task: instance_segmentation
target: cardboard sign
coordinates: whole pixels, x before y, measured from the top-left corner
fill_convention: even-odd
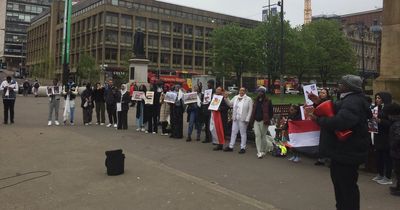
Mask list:
[[[53,94],[58,95],[60,94],[60,87],[58,86],[54,86],[53,89]]]
[[[47,86],[47,95],[53,95],[54,94],[53,91],[53,87],[51,86]]]
[[[316,84],[313,84],[309,85],[303,86],[303,90],[305,98],[306,104],[309,105],[313,105],[313,102],[312,101],[308,99],[308,94],[312,93],[313,94],[317,96],[318,96],[318,90]]]
[[[197,103],[197,97],[198,99],[197,92],[193,92],[191,93],[187,93],[183,95],[183,100],[185,105],[186,104]]]
[[[212,96],[212,89],[208,89],[204,91],[203,105],[204,104],[209,104],[211,102]]]
[[[117,103],[117,112],[123,111],[122,110],[122,104],[121,103]]]
[[[177,96],[177,93],[173,92],[167,92],[164,99],[164,102],[169,103],[170,103],[174,104],[176,100]]]
[[[147,91],[146,94],[145,100],[145,104],[149,104],[152,105],[154,101],[154,91]]]
[[[221,95],[214,95],[209,106],[209,110],[218,111],[218,109],[223,99],[223,96]]]
[[[144,92],[140,91],[134,91],[132,95],[132,100],[137,101],[142,101],[140,100],[144,99]]]

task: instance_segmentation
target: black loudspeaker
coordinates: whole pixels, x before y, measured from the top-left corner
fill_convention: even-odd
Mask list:
[[[122,148],[118,150],[106,151],[105,154],[106,156],[105,165],[107,169],[107,175],[112,176],[114,176],[119,175],[124,173],[124,162],[125,156],[122,152]]]

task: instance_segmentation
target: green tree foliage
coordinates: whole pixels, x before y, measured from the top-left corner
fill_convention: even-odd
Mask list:
[[[99,68],[96,68],[96,63],[94,58],[88,54],[83,54],[80,58],[77,68],[77,75],[79,78],[79,80],[85,80],[91,82],[92,84],[98,81],[99,79],[100,72]]]

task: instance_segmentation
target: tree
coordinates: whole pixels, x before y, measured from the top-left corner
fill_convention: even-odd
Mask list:
[[[100,70],[97,68],[96,67],[95,59],[91,56],[90,55],[85,53],[80,57],[77,68],[77,75],[79,78],[80,79],[86,80],[92,83],[92,84],[98,81],[99,80]]]
[[[319,75],[324,87],[326,87],[327,81],[331,79],[335,79],[345,74],[355,73],[355,68],[356,64],[355,53],[352,49],[350,43],[346,38],[340,29],[340,25],[337,21],[329,20],[317,20],[319,21],[314,21],[304,27],[303,30],[310,30],[313,42],[310,53],[310,60],[315,71]]]
[[[255,35],[253,30],[241,27],[235,24],[231,24],[214,30],[212,34],[213,58],[215,65],[213,72],[220,77],[230,77],[234,73],[236,77],[238,86],[241,86],[241,78],[244,71],[248,71],[253,68],[257,63],[257,53],[253,50],[257,48],[255,40]]]

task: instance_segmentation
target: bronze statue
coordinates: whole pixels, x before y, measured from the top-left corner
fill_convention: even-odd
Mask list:
[[[142,32],[140,28],[135,32],[134,39],[134,46],[133,50],[135,55],[135,58],[139,58],[143,59],[146,58],[144,48],[144,38],[145,34]]]

